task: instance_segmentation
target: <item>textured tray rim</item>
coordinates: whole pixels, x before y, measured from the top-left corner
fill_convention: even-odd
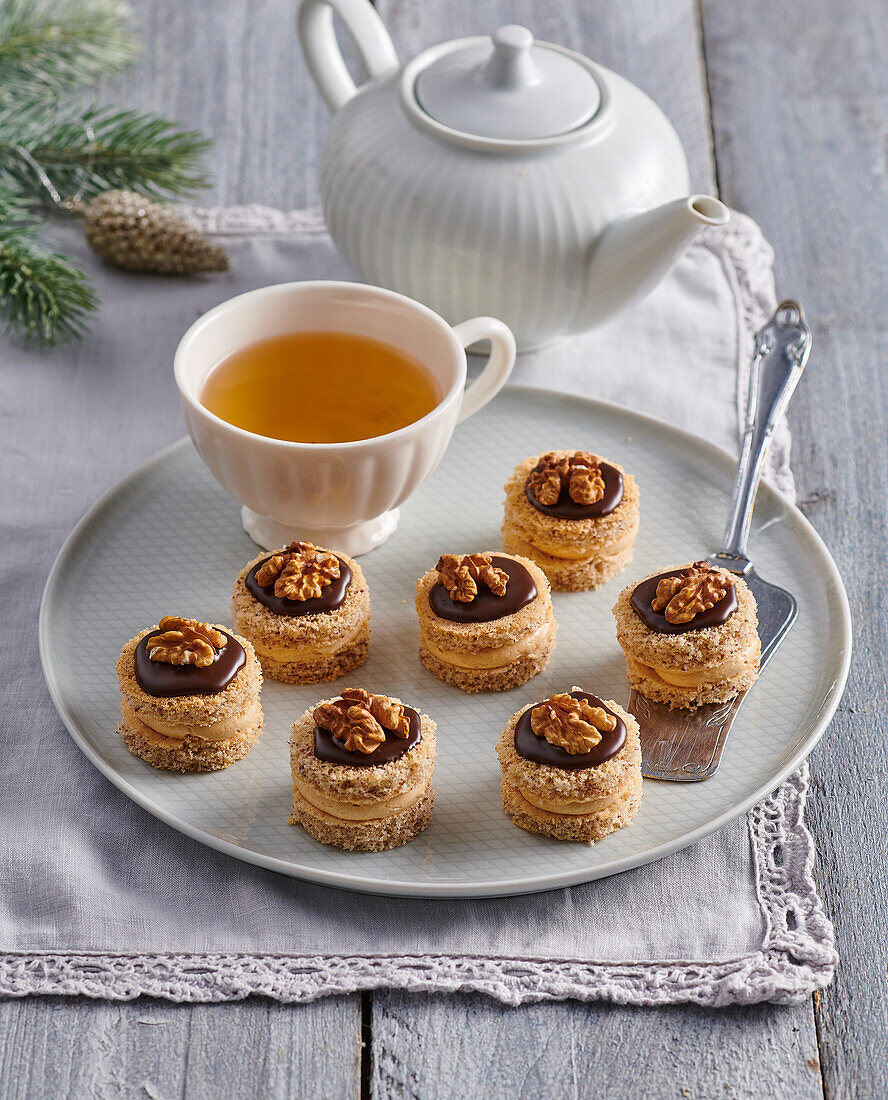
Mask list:
[[[492,898],[544,892],[588,882],[660,860],[701,840],[758,804],[800,766],[822,737],[841,700],[849,672],[852,652],[852,629],[850,607],[842,578],[826,544],[801,510],[778,489],[764,481],[759,491],[770,495],[800,526],[824,567],[837,598],[841,624],[841,642],[833,642],[833,651],[841,646],[840,667],[817,712],[817,716],[786,763],[752,793],[703,824],[640,855],[636,853],[580,870],[571,870],[544,877],[501,881],[486,888],[475,882],[422,883],[394,880],[385,882],[339,871],[328,871],[286,860],[234,844],[185,821],[156,803],[105,762],[78,727],[66,705],[51,662],[49,628],[50,609],[58,582],[78,543],[93,521],[138,479],[173,452],[192,445],[186,436],[151,456],[112,486],[79,520],[61,546],[43,588],[38,621],[38,643],[43,674],[54,705],[73,740],[99,772],[132,801],[174,829],[226,855],[298,879],[357,892],[406,897]],[[540,387],[511,384],[507,390],[521,393],[528,399],[561,399],[635,420],[642,429],[649,427],[672,434],[716,463],[733,470],[737,460],[723,449],[687,431],[620,404],[566,394]]]

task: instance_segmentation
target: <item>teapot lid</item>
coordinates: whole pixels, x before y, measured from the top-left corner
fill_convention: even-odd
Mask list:
[[[507,25],[497,29],[489,37],[454,41],[428,65],[419,73],[414,86],[415,97],[422,110],[442,125],[477,137],[504,140],[530,140],[548,138],[570,132],[587,123],[599,109],[603,94],[591,70],[578,56],[553,45],[534,42],[531,31],[520,25]]]

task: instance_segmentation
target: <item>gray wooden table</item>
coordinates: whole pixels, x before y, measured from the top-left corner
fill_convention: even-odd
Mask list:
[[[542,38],[572,46],[633,79],[663,106],[686,144],[694,183],[757,219],[776,249],[779,291],[804,301],[815,331],[816,352],[793,407],[794,464],[802,507],[826,539],[844,573],[860,637],[849,686],[835,720],[814,755],[809,819],[820,851],[819,875],[842,960],[835,982],[823,995],[799,1006],[706,1011],[688,1007],[645,1011],[602,1005],[556,1004],[509,1010],[476,996],[426,997],[387,992],[326,999],[303,1007],[256,1000],[234,1005],[178,1006],[144,1000],[120,1005],[57,998],[0,1002],[0,1097],[401,1097],[500,1096],[856,1098],[888,1096],[886,837],[888,833],[884,585],[888,472],[886,385],[881,371],[888,334],[888,5],[876,0],[535,0],[378,0],[402,57],[444,38],[487,32],[502,22],[524,22]],[[298,54],[292,0],[137,0],[145,47],[142,61],[105,92],[123,103],[162,110],[213,135],[215,188],[206,201],[298,207],[316,202],[316,165],[327,118]]]

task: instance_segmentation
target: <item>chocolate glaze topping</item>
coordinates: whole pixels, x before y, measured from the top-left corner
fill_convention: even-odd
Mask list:
[[[617,721],[615,730],[602,732],[601,739],[590,752],[583,754],[573,754],[535,734],[531,726],[531,716],[536,707],[530,707],[520,716],[515,729],[515,748],[517,753],[525,759],[567,770],[579,770],[600,765],[616,755],[625,744],[627,732],[625,722],[597,696],[581,691],[571,691],[570,696],[575,699],[585,699],[592,705],[602,708]]]
[[[230,635],[224,632],[228,641],[222,649],[217,651],[212,665],[205,667],[190,665],[174,665],[149,659],[147,650],[149,640],[165,632],[160,630],[155,630],[146,635],[137,645],[134,656],[134,669],[137,682],[146,693],[155,697],[179,697],[183,696],[217,694],[226,688],[246,662],[246,656],[243,647]]]
[[[274,584],[262,588],[256,581],[256,574],[268,558],[258,562],[250,571],[245,579],[246,588],[256,600],[277,615],[294,617],[334,611],[342,605],[352,578],[352,572],[347,563],[340,558],[340,576],[324,588],[320,597],[302,601],[279,597],[274,594]]]
[[[570,498],[568,484],[563,484],[558,501],[553,505],[544,505],[537,500],[529,484],[529,478],[525,485],[525,494],[528,501],[537,511],[553,517],[572,520],[579,520],[610,515],[622,501],[623,493],[623,477],[621,471],[603,461],[600,465],[601,475],[605,486],[604,495],[600,500],[590,505],[578,504]]]
[[[417,711],[405,706],[404,711],[409,720],[410,728],[408,737],[404,739],[397,738],[394,733],[386,729],[386,740],[378,745],[373,752],[368,754],[346,750],[343,742],[328,730],[316,726],[314,734],[314,754],[318,759],[335,764],[357,767],[367,767],[388,764],[398,759],[417,744],[421,739],[421,725],[420,716]]]
[[[688,623],[675,624],[668,621],[663,611],[654,611],[651,605],[656,595],[656,590],[660,580],[681,575],[684,570],[678,569],[660,574],[638,584],[630,597],[630,605],[649,629],[657,633],[666,634],[679,634],[694,630],[723,625],[738,608],[736,585],[730,587],[724,597],[709,610],[699,613]]]
[[[534,600],[538,593],[532,577],[524,566],[510,558],[492,555],[492,564],[506,573],[509,578],[505,595],[500,597],[493,594],[485,584],[479,583],[477,595],[471,602],[465,603],[452,599],[444,585],[439,582],[429,592],[429,605],[436,616],[451,621],[469,623],[490,622],[513,614]]]

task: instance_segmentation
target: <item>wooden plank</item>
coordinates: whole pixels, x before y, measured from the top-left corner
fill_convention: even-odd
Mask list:
[[[371,1097],[381,1100],[422,1096],[422,1100],[443,1100],[452,1096],[594,1098],[605,1096],[610,1100],[637,1100],[644,1097],[747,1098],[778,1100],[817,1100],[823,1096],[812,1029],[798,1027],[800,1010],[775,1006],[713,1010],[690,1008],[651,1010],[604,1005],[546,1004],[510,1009],[478,997],[426,998],[405,994],[391,994],[375,999],[372,1018]]]
[[[888,515],[885,490],[888,468],[884,434],[888,408],[884,368],[888,290],[888,194],[885,147],[888,118],[884,58],[888,49],[888,7],[863,0],[808,0],[788,18],[786,10],[765,0],[736,4],[721,0],[703,0],[703,20],[722,197],[757,218],[776,249],[778,286],[804,302],[815,333],[815,351],[791,411],[796,476],[803,507],[831,548],[844,575],[857,628],[857,649],[847,692],[835,720],[812,758],[813,786],[809,817],[818,844],[820,877],[827,909],[836,926],[841,963],[834,984],[822,995],[817,1012],[826,1096],[848,1098],[888,1095],[888,1009],[884,998],[888,909],[885,863],[888,805],[882,794],[888,759],[885,731],[885,653],[888,648],[888,623],[881,612]]]
[[[307,1005],[283,1005],[261,998],[228,1005],[175,1005],[147,999],[123,1003],[94,1002],[78,998],[38,998],[0,1002],[0,1095],[9,1100],[44,1097],[141,1097],[153,1100],[186,1097],[190,1100],[219,1100],[226,1097],[341,1099],[360,1095],[360,997],[335,997]]]
[[[144,47],[140,58],[130,69],[101,87],[101,99],[132,107],[163,112],[183,125],[200,129],[216,141],[209,163],[215,182],[210,191],[198,197],[201,203],[258,203],[287,210],[317,203],[317,161],[329,116],[302,61],[296,31],[296,5],[293,0],[225,0],[224,4],[208,0],[145,0],[134,7],[136,25]]]

